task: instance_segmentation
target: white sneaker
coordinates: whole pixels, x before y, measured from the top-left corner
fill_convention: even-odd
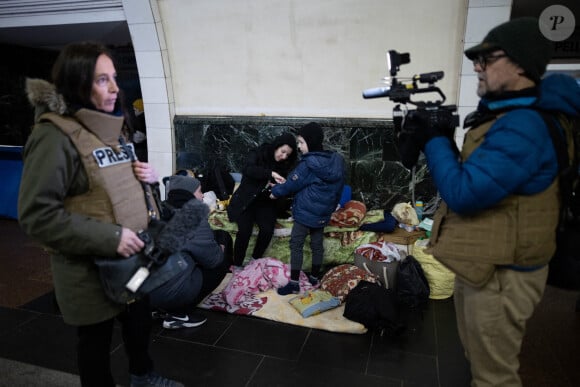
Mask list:
[[[177,315],[173,314],[166,317],[163,322],[163,328],[168,329],[176,329],[196,327],[203,325],[207,320],[207,318],[203,316],[194,314],[190,315],[186,314],[182,315]]]

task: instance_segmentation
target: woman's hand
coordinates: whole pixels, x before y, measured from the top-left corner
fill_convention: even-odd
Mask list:
[[[286,179],[282,176],[276,172],[274,171],[272,171],[272,177],[278,184],[282,184],[286,182]]]
[[[135,161],[133,164],[133,169],[136,176],[140,181],[150,184],[158,183],[158,175],[154,168],[148,163],[143,162],[139,161]]]
[[[138,236],[135,232],[127,228],[123,227],[121,233],[121,238],[119,244],[117,248],[117,253],[122,256],[126,258],[140,251],[144,247],[144,243]]]

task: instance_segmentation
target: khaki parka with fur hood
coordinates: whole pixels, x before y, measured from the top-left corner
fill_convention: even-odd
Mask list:
[[[38,79],[28,79],[26,85],[27,96],[35,108],[35,125],[24,148],[23,155],[24,165],[18,203],[19,222],[24,231],[48,249],[51,254],[51,262],[56,298],[65,322],[72,325],[86,325],[108,320],[121,312],[125,307],[111,302],[104,293],[94,261],[95,257],[115,257],[123,225],[137,231],[137,227],[146,228],[147,216],[141,217],[139,221],[128,220],[126,215],[119,215],[114,205],[104,205],[99,219],[82,210],[82,195],[93,193],[87,207],[94,206],[95,179],[89,177],[80,152],[74,144],[73,137],[68,135],[51,121],[46,120],[46,113],[51,112],[81,125],[80,131],[85,131],[105,148],[116,148],[123,125],[123,118],[93,110],[86,109],[70,112],[52,84]],[[133,187],[121,193],[135,205],[130,211],[146,212],[143,190],[133,174],[131,164],[126,162],[121,173],[120,185]],[[106,195],[103,202],[110,202]],[[99,173],[97,168],[90,173]]]

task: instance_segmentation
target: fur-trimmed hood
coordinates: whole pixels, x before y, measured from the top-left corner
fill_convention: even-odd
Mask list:
[[[25,89],[29,100],[35,108],[35,121],[38,122],[42,114],[51,112],[61,115],[67,115],[81,123],[87,129],[92,132],[106,144],[113,147],[117,147],[119,137],[122,132],[124,117],[110,114],[96,110],[82,108],[73,112],[70,110],[61,94],[57,92],[54,85],[42,79],[35,79],[27,78]]]
[[[40,79],[27,78],[25,82],[25,90],[29,101],[35,108],[36,119],[41,114],[48,111],[56,113],[60,115],[64,114],[67,110],[67,106],[63,96],[57,92],[55,86],[46,80]]]

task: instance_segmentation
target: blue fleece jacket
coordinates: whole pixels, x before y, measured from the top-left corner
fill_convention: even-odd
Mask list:
[[[477,110],[495,112],[508,111],[493,124],[482,143],[464,163],[458,160],[449,140],[443,136],[435,137],[426,144],[424,151],[430,172],[442,198],[452,210],[459,214],[468,214],[489,208],[511,194],[527,195],[541,192],[551,184],[558,172],[556,153],[548,129],[539,113],[535,109],[540,109],[568,114],[574,116],[580,116],[580,87],[574,79],[566,75],[559,74],[546,77],[540,84],[538,92],[532,95],[492,100],[481,99]]]

